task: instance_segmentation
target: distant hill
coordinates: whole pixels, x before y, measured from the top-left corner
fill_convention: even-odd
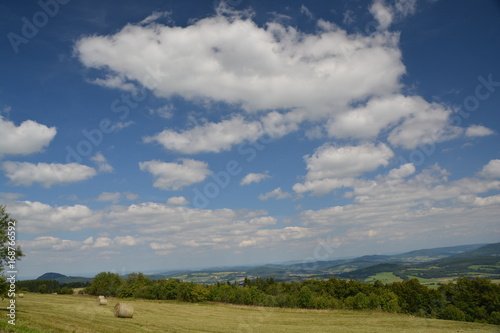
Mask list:
[[[350,259],[339,259],[327,261],[307,262],[302,263],[295,261],[282,264],[274,264],[251,266],[216,267],[198,270],[179,270],[147,275],[151,278],[156,280],[170,278],[205,284],[210,284],[229,281],[242,284],[245,278],[254,279],[258,277],[265,279],[271,277],[278,281],[298,281],[306,279],[328,279],[332,277],[351,278],[363,281],[373,281],[380,278],[384,279],[388,277],[398,279],[418,278],[423,280],[434,279],[426,283],[436,284],[436,279],[451,280],[461,276],[478,277],[485,277],[493,279],[500,279],[500,243],[493,244],[476,244],[416,250],[400,254],[388,255],[367,255]],[[92,278],[66,276],[62,274],[50,272],[43,275],[37,279],[53,279],[62,284],[73,282],[83,282],[92,281]]]
[[[55,280],[61,284],[65,284],[73,282],[88,282],[92,281],[92,278],[80,277],[67,276],[59,273],[51,272],[49,272],[44,274],[37,278],[37,280]]]
[[[488,244],[483,246],[476,249],[465,252],[455,255],[455,257],[461,257],[472,258],[479,257],[496,256],[500,256],[500,242],[498,243]]]
[[[495,243],[482,246],[473,245],[464,247],[446,248],[413,251],[408,253],[396,256],[394,257],[404,257],[412,254],[416,258],[422,256],[426,257],[454,253],[443,258],[429,261],[424,261],[419,263],[393,264],[385,263],[362,268],[349,272],[339,274],[338,276],[344,278],[351,278],[362,281],[366,281],[379,273],[391,273],[403,279],[411,278],[428,279],[455,279],[461,276],[466,277],[485,277],[495,279],[500,278],[500,243]],[[472,250],[459,253],[455,253],[468,247]]]
[[[47,273],[46,273],[37,278],[37,280],[56,280],[61,278],[65,278],[67,276],[59,273],[49,272]]]
[[[424,249],[412,251],[396,255],[390,256],[387,258],[391,261],[398,261],[402,263],[407,262],[407,263],[414,262],[422,262],[435,260],[452,256],[468,252],[482,247],[488,244],[469,244],[471,245],[466,245],[447,247],[443,247],[428,249]]]

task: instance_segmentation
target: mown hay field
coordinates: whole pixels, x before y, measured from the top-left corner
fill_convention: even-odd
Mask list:
[[[26,293],[23,299],[17,299],[16,327],[7,324],[7,299],[0,302],[2,317],[0,324],[0,332],[23,332],[27,333],[50,332],[114,332],[118,333],[137,332],[268,332],[276,333],[288,332],[382,332],[386,333],[395,332],[500,332],[500,327],[491,325],[427,319],[398,314],[375,312],[332,310],[306,310],[237,306],[217,303],[184,303],[171,301],[123,300],[109,298],[107,306],[100,306],[97,297],[73,295],[46,295],[31,293]],[[113,308],[117,302],[127,302],[135,308],[133,318],[117,318],[113,316]]]

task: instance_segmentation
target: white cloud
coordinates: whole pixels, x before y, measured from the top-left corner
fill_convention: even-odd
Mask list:
[[[176,248],[176,246],[172,244],[167,243],[163,243],[151,242],[150,245],[151,249],[156,250],[168,250]]]
[[[277,188],[272,191],[258,196],[258,199],[264,201],[271,199],[275,199],[279,200],[284,199],[291,198],[291,193],[285,192],[282,191],[280,187]]]
[[[130,201],[135,200],[139,197],[138,195],[131,192],[123,192],[125,193],[117,192],[103,192],[94,200],[98,201],[105,202],[119,203],[122,199],[126,198],[125,199]]]
[[[20,198],[24,196],[22,195],[24,194],[18,193],[0,192],[0,198],[3,198],[9,200],[15,200]]]
[[[486,136],[494,134],[494,131],[484,126],[478,125],[470,125],[466,130],[465,134],[467,137]]]
[[[135,237],[128,235],[130,236],[117,236],[113,238],[114,243],[118,246],[134,246],[140,243],[141,241],[136,237]]]
[[[16,162],[8,161],[1,164],[6,176],[10,179],[10,183],[14,185],[30,186],[34,183],[40,183],[43,187],[48,188],[54,185],[59,185],[82,181],[94,177],[97,173],[93,168],[83,165],[75,163],[65,164],[60,164],[50,163],[52,164],[42,163],[34,164],[26,162]]]
[[[382,143],[376,145],[369,143],[356,146],[349,146],[339,147],[329,144],[325,144],[317,149],[311,156],[304,156],[308,172],[306,176],[306,182],[295,184],[293,188],[295,192],[302,193],[312,191],[314,195],[323,195],[336,188],[342,187],[351,186],[354,177],[362,175],[363,173],[376,170],[379,166],[387,166],[390,160],[394,155],[391,149]]]
[[[375,170],[379,167],[388,165],[388,160],[394,156],[394,154],[389,147],[382,143],[376,145],[368,143],[355,146],[337,146],[329,144],[325,144],[317,149],[312,155],[304,158],[306,162],[308,171],[306,179],[313,180],[328,178],[345,178],[358,176],[366,172]]]
[[[4,155],[26,155],[42,151],[46,147],[47,147],[55,136],[57,132],[55,127],[48,127],[31,120],[24,121],[17,127],[13,122],[6,120],[0,115],[0,158]]]
[[[375,0],[370,8],[370,12],[378,22],[380,28],[383,30],[387,29],[392,23],[393,21],[393,12],[392,8],[386,5],[384,0]]]
[[[351,10],[346,10],[348,11],[344,12],[343,19],[343,23],[348,25],[353,23],[357,20],[356,19],[354,12]]]
[[[323,179],[309,180],[302,183],[297,183],[293,186],[293,190],[297,193],[301,194],[307,192],[312,192],[312,195],[321,196],[327,194],[333,190],[338,188],[345,187],[351,187],[354,181],[354,178],[344,178],[340,179],[334,178],[327,178]]]
[[[402,165],[398,168],[392,169],[388,174],[388,178],[393,179],[400,179],[405,178],[415,173],[416,169],[414,165],[412,163],[408,163],[403,165]]]
[[[312,13],[305,5],[301,5],[300,12],[305,15],[310,19],[314,19],[314,15]]]
[[[94,241],[94,237],[89,237],[83,241],[61,239],[57,237],[49,236],[41,236],[31,240],[25,240],[21,241],[21,245],[32,253],[43,251],[76,251],[80,252],[94,248],[115,248],[129,246],[135,246],[142,243],[142,239],[131,236],[117,236],[112,239],[107,237],[99,237]]]
[[[247,185],[253,183],[258,183],[264,179],[269,178],[271,178],[270,177],[267,172],[263,173],[250,173],[248,174],[241,180],[240,185]]]
[[[245,140],[249,140],[253,141],[259,138],[263,132],[261,126],[258,122],[250,122],[246,121],[241,117],[235,117],[229,120],[225,120],[218,123],[207,123],[179,133],[172,130],[165,130],[153,136],[144,138],[144,142],[151,142],[155,141],[161,144],[166,149],[187,154],[194,154],[202,152],[218,152],[230,149],[233,144],[237,144]]]
[[[107,192],[102,192],[96,200],[99,201],[106,202],[110,201],[109,202],[117,203],[119,202],[121,197],[121,193],[119,192],[113,192],[115,193]]]
[[[227,250],[237,248],[241,242],[246,242],[254,240],[253,246],[262,247],[272,242],[284,242],[291,239],[299,239],[313,236],[313,233],[305,228],[296,228],[289,227],[269,230],[269,226],[275,225],[278,220],[261,210],[256,211],[224,209],[206,210],[172,206],[149,202],[131,206],[118,208],[109,214],[110,225],[120,229],[131,228],[131,232],[138,232],[149,235],[142,238],[151,240],[150,247],[160,255],[166,254],[174,249],[181,251],[204,248]]]
[[[168,163],[155,160],[139,163],[140,168],[142,171],[146,171],[152,174],[156,178],[153,186],[165,190],[177,190],[183,187],[191,185],[195,183],[202,182],[211,172],[208,168],[207,163],[191,159],[184,158],[179,160],[180,163]]]
[[[147,25],[151,23],[152,22],[159,20],[161,18],[167,18],[167,20],[171,22],[171,18],[170,17],[172,13],[173,12],[168,11],[164,12],[154,11],[152,14],[141,21],[138,23],[142,25]]]
[[[132,192],[126,191],[128,192],[124,192],[123,195],[124,195],[126,199],[130,201],[135,200],[139,198],[139,195],[136,194]]]
[[[152,114],[156,114],[165,119],[170,119],[173,115],[174,110],[175,112],[175,106],[172,104],[166,104],[156,109],[149,109],[149,113]]]
[[[462,129],[450,125],[451,110],[445,105],[427,102],[419,96],[399,96],[402,86],[400,78],[405,72],[399,47],[399,34],[386,31],[395,18],[401,18],[415,13],[416,3],[412,0],[397,0],[392,7],[380,0],[375,0],[370,9],[383,30],[368,35],[350,34],[333,24],[320,19],[315,33],[304,33],[284,24],[269,22],[262,27],[253,22],[250,15],[224,6],[218,8],[216,15],[199,20],[185,27],[173,27],[155,23],[129,24],[113,35],[83,37],[75,45],[76,54],[85,67],[104,69],[109,74],[143,85],[159,97],[177,96],[202,103],[214,101],[229,103],[235,111],[228,119],[197,125],[190,129],[179,130],[169,129],[144,138],[144,142],[157,142],[168,150],[185,154],[225,151],[246,140],[253,141],[266,134],[276,139],[299,129],[299,125],[306,121],[323,124],[328,119],[327,129],[330,137],[363,139],[376,137],[382,131],[390,131],[389,143],[412,150],[421,143],[438,142],[451,139],[461,134]],[[306,133],[310,137],[317,137],[322,132],[318,129]],[[164,111],[168,118],[171,114],[171,107],[167,104]],[[361,107],[351,108],[361,101],[366,101]],[[261,111],[258,118],[250,112]]]
[[[259,217],[251,219],[248,223],[252,224],[263,225],[272,225],[276,224],[277,220],[277,219],[271,216],[265,216],[263,217]]]
[[[97,248],[106,247],[111,247],[113,243],[111,239],[106,237],[100,237],[96,239],[96,240],[92,246]]]
[[[77,249],[80,245],[79,241],[64,240],[56,237],[50,236],[42,236],[36,238],[32,240],[28,240],[22,241],[23,248],[32,251],[40,250],[63,251],[73,250]]]
[[[23,233],[30,234],[36,234],[53,230],[64,231],[76,231],[84,229],[90,229],[98,227],[101,219],[101,213],[92,211],[89,207],[83,205],[65,206],[57,206],[53,207],[49,205],[40,202],[24,201],[12,201],[8,203],[9,211],[14,218],[21,222],[18,227]]]
[[[414,174],[414,166],[405,165],[390,172],[390,177],[378,177],[376,181],[370,180],[354,180],[353,191],[350,196],[352,203],[315,210],[306,210],[300,214],[305,227],[315,226],[329,228],[347,244],[372,239],[376,241],[388,242],[407,239],[422,240],[442,232],[441,237],[449,236],[450,232],[463,235],[473,235],[483,228],[491,230],[497,221],[496,217],[500,212],[500,201],[497,195],[482,198],[475,195],[500,190],[500,181],[483,180],[478,178],[464,178],[453,181],[448,180],[449,172],[436,165],[418,174]]]
[[[463,128],[450,125],[450,118],[452,111],[444,107],[440,104],[432,103],[428,103],[420,98],[422,109],[418,112],[413,113],[404,120],[402,124],[393,129],[389,135],[388,140],[393,146],[400,146],[407,149],[414,149],[420,144],[425,144],[446,141],[457,137],[463,133]]]
[[[495,178],[500,179],[500,159],[495,159],[490,161],[485,165],[480,173],[481,176],[488,178]]]
[[[119,89],[127,91],[134,92],[138,89],[137,88],[134,84],[130,83],[127,83],[125,79],[121,76],[115,76],[107,75],[105,79],[97,78],[88,82],[101,86],[114,89]]]
[[[378,23],[381,30],[385,30],[389,28],[392,23],[397,20],[400,20],[406,17],[414,14],[416,10],[416,0],[396,0],[393,6],[387,4],[385,0],[374,0],[370,8],[369,7],[370,12]]]
[[[239,116],[221,122],[202,125],[187,131],[177,132],[170,129],[148,138],[149,141],[158,141],[168,149],[185,153],[226,150],[245,139],[253,139],[272,130],[276,138],[297,129],[297,124],[306,120],[317,121],[346,110],[351,103],[375,96],[387,95],[399,91],[401,86],[399,79],[405,70],[398,45],[399,37],[397,33],[377,33],[365,36],[358,34],[351,35],[337,26],[323,20],[318,20],[316,33],[303,33],[292,27],[269,21],[265,27],[259,27],[250,19],[244,19],[239,11],[231,14],[220,14],[199,20],[186,27],[172,27],[156,24],[143,26],[130,24],[115,34],[107,36],[92,36],[81,38],[75,45],[76,54],[85,66],[107,70],[132,82],[138,82],[160,97],[180,96],[186,99],[200,101],[213,100],[230,104],[250,112],[257,110],[274,113],[271,118],[262,117],[258,123],[253,120],[244,120]],[[235,125],[241,132],[231,131],[231,125]],[[283,110],[281,114],[270,110]]]
[[[167,200],[167,205],[176,206],[184,205],[188,205],[190,203],[189,200],[182,196],[177,196],[179,197],[172,197]]]
[[[395,11],[398,15],[402,17],[406,17],[414,14],[416,10],[416,0],[397,0],[394,6]]]
[[[94,156],[90,158],[93,162],[95,162],[98,167],[98,171],[101,172],[111,172],[114,170],[112,166],[108,163],[106,159],[102,154],[101,152],[97,152]]]
[[[381,130],[396,124],[402,119],[419,112],[427,107],[428,103],[421,98],[416,96],[407,97],[402,95],[390,95],[369,100],[367,104],[341,114],[333,118],[328,122],[327,127],[328,133],[330,137],[343,138],[354,138],[361,139],[374,138],[378,136]]]
[[[121,130],[130,126],[134,124],[134,122],[133,121],[130,121],[126,122],[117,122],[113,124],[114,131],[115,130]]]

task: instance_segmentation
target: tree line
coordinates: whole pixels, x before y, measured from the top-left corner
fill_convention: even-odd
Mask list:
[[[19,292],[31,292],[48,293],[69,294],[73,294],[74,292],[73,288],[82,288],[90,286],[90,282],[72,282],[60,284],[57,280],[43,279],[37,279],[35,280],[24,280],[16,282],[16,286]]]
[[[277,282],[272,278],[251,280],[246,278],[242,285],[228,282],[206,285],[180,281],[175,279],[153,280],[141,273],[133,273],[124,278],[115,273],[103,272],[95,276],[90,286],[86,287],[84,292],[93,295],[98,295],[192,302],[210,301],[244,305],[291,308],[373,310],[409,314],[422,317],[495,324],[500,325],[500,286],[487,279],[481,278],[474,279],[460,278],[455,282],[450,282],[433,289],[421,284],[416,278],[387,284],[377,281],[370,283],[332,278],[325,280],[306,280],[298,282]]]

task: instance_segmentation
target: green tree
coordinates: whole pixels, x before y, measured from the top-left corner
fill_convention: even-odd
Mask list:
[[[313,296],[314,296],[312,292],[308,286],[303,286],[300,290],[299,294],[298,295],[298,303],[299,307],[304,308],[312,308],[314,304],[313,303]]]
[[[465,313],[453,305],[449,303],[442,312],[440,316],[441,319],[452,320],[461,321],[465,321],[466,317]]]
[[[204,286],[200,284],[197,284],[191,291],[191,301],[194,302],[202,302],[208,300],[209,296],[209,290]]]
[[[121,286],[118,293],[119,297],[132,297],[141,298],[144,294],[148,287],[152,285],[153,281],[142,273],[130,273],[127,277]]]
[[[74,290],[73,289],[66,286],[58,290],[58,294],[68,295],[72,295],[74,292]]]
[[[0,274],[3,272],[5,266],[9,266],[9,270],[16,270],[16,262],[21,259],[24,255],[19,244],[18,246],[16,240],[17,228],[18,228],[16,220],[10,217],[9,213],[6,211],[6,207],[0,205]],[[2,299],[9,294],[9,283],[7,283],[7,277],[0,275],[0,295]]]
[[[122,278],[118,274],[109,272],[101,272],[94,277],[90,286],[86,288],[87,292],[92,295],[117,296],[118,292],[122,285]]]
[[[44,294],[49,293],[49,290],[46,284],[40,284],[38,288],[38,292]]]

